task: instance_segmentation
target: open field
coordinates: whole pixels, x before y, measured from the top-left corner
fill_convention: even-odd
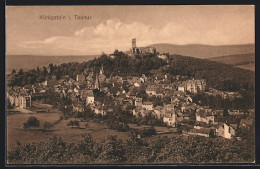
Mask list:
[[[16,146],[16,142],[19,141],[23,144],[24,143],[38,142],[46,140],[50,137],[49,133],[45,133],[40,131],[27,131],[23,130],[23,123],[26,122],[29,117],[33,116],[40,120],[40,128],[43,128],[43,125],[45,122],[52,123],[56,122],[60,117],[59,113],[49,113],[29,114],[20,113],[20,114],[7,115],[7,149],[13,148]]]
[[[82,134],[90,133],[97,142],[100,142],[109,135],[117,135],[119,139],[126,140],[130,132],[118,132],[114,130],[108,129],[105,124],[98,124],[92,121],[84,122],[80,122],[80,126],[79,128],[67,126],[70,120],[74,119],[62,120],[60,121],[53,126],[48,128],[46,132],[39,130],[31,131],[27,131],[23,130],[23,123],[27,121],[30,116],[33,116],[40,120],[40,125],[39,129],[43,129],[43,124],[46,122],[52,124],[58,121],[60,117],[59,113],[41,113],[27,114],[21,113],[19,114],[15,114],[7,116],[7,150],[9,150],[16,147],[16,144],[18,140],[21,144],[28,143],[46,141],[51,137],[55,135],[62,137],[64,141],[71,142],[78,142],[80,139]],[[89,124],[87,128],[85,128],[85,123]]]
[[[248,70],[253,71],[255,71],[255,63],[251,63],[247,64],[236,66],[237,67]]]

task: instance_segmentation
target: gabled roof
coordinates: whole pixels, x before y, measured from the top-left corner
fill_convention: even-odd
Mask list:
[[[230,125],[233,129],[237,129],[237,124],[230,124]]]
[[[199,128],[201,129],[196,129],[196,133],[209,134],[211,130],[210,128]]]
[[[200,117],[213,116],[211,114],[204,109],[198,109],[196,113],[198,113],[196,114],[200,116]]]
[[[167,104],[163,107],[166,108],[174,108],[175,107],[174,104]]]
[[[161,106],[157,106],[153,109],[158,110],[162,110],[164,108]]]
[[[148,101],[146,101],[142,103],[144,104],[142,105],[152,105],[153,103]]]
[[[240,124],[241,124],[245,123],[247,126],[251,126],[253,124],[253,120],[245,119],[241,119]]]

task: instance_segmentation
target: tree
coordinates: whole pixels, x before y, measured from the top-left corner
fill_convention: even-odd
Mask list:
[[[80,126],[79,121],[74,121],[74,125],[79,128]]]
[[[210,130],[209,135],[210,138],[214,138],[215,136],[215,134],[213,130]]]
[[[223,117],[227,117],[229,114],[228,110],[225,108],[223,111]]]
[[[24,127],[24,129],[30,129],[31,131],[32,126],[35,130],[35,127],[39,127],[40,126],[40,122],[36,117],[30,116],[32,117],[28,117],[30,118],[26,121],[28,122],[23,123]]]
[[[20,69],[18,74],[21,75],[23,75],[23,71],[24,70]]]
[[[45,122],[44,125],[44,130],[45,130],[51,125],[47,122]]]
[[[16,72],[16,70],[14,68],[11,73],[11,74],[15,74]]]
[[[103,142],[101,146],[102,151],[101,152],[98,158],[98,162],[99,161],[103,163],[115,163],[124,162],[126,159],[125,155],[125,151],[122,140],[117,138],[117,136],[113,136],[109,135]]]
[[[74,121],[70,120],[70,122],[66,125],[69,126],[73,127],[74,125]]]
[[[80,152],[84,154],[84,155],[93,156],[93,155],[95,152],[94,147],[96,144],[96,143],[93,139],[92,135],[88,133],[84,135],[82,135],[82,137],[78,145]]]
[[[71,127],[75,126],[79,128],[80,124],[79,125],[79,121],[75,120],[75,121],[70,120],[70,121],[67,125],[67,126],[71,126]]]

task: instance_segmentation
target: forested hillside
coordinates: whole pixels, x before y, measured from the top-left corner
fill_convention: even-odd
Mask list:
[[[213,87],[217,89],[231,91],[237,91],[241,89],[249,90],[254,90],[255,77],[255,73],[251,71],[245,70],[220,63],[210,61],[203,59],[199,59],[191,57],[178,55],[173,55],[169,56],[168,61],[160,59],[153,55],[147,55],[143,57],[139,56],[135,58],[131,58],[122,52],[115,51],[114,55],[117,56],[113,59],[108,56],[104,54],[99,57],[84,63],[65,63],[57,66],[51,64],[49,65],[51,70],[49,74],[44,66],[44,71],[40,71],[38,68],[28,71],[30,72],[23,72],[21,69],[17,74],[13,75],[13,79],[9,85],[18,85],[22,86],[28,84],[32,84],[36,82],[41,82],[49,78],[53,75],[56,75],[58,79],[65,75],[69,75],[71,77],[75,79],[77,74],[82,73],[85,68],[94,68],[94,72],[97,73],[103,63],[106,76],[115,75],[140,75],[145,74],[149,76],[149,70],[156,70],[163,67],[162,72],[167,72],[173,75],[183,75],[192,77],[197,78],[205,78],[209,87]]]

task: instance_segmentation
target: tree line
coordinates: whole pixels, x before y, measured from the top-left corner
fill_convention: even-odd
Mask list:
[[[196,164],[201,163],[230,163],[253,162],[255,157],[254,154],[254,146],[245,141],[229,140],[221,138],[210,139],[199,136],[189,136],[185,137],[181,136],[171,137],[154,137],[147,139],[141,139],[130,134],[127,140],[123,141],[115,136],[111,135],[104,139],[101,143],[97,143],[90,134],[84,134],[79,142],[72,143],[64,141],[63,139],[56,136],[51,137],[48,141],[36,143],[27,143],[23,145],[18,141],[17,143],[17,147],[8,152],[8,163],[11,164],[109,164],[132,164],[161,163],[192,163]]]

